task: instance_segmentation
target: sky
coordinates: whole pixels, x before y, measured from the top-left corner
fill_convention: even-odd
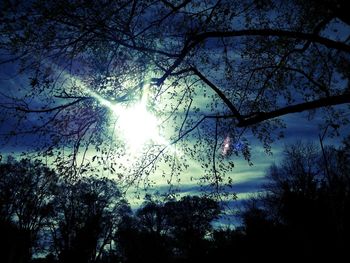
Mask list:
[[[305,113],[285,115],[284,120],[288,127],[285,131],[285,137],[271,144],[271,153],[268,154],[259,142],[252,136],[250,140],[252,157],[251,155],[252,166],[240,156],[235,156],[229,157],[235,162],[235,167],[225,175],[233,177],[233,182],[231,192],[236,194],[238,200],[232,201],[226,201],[225,204],[232,209],[230,213],[240,207],[243,202],[253,194],[262,190],[262,184],[266,182],[265,175],[270,165],[274,163],[279,163],[283,156],[283,148],[287,145],[295,142],[299,140],[306,142],[314,142],[318,144],[318,136],[323,133],[319,126],[322,120],[322,115],[316,114],[311,122],[305,118]],[[28,87],[28,80],[25,75],[17,76],[13,73],[16,67],[10,66],[6,67],[2,66],[0,72],[0,103],[4,103],[8,102],[7,96],[16,96],[20,97]],[[201,192],[201,187],[189,178],[203,174],[203,170],[199,162],[193,160],[189,160],[189,166],[181,175],[181,183],[174,185],[180,196],[197,194]],[[3,155],[12,154],[16,155],[23,151],[30,151],[31,147],[38,144],[39,138],[32,134],[19,137],[15,137],[6,143],[3,139],[0,148],[0,153]],[[150,179],[156,183],[151,187],[147,189],[147,192],[156,192],[160,194],[165,194],[170,188],[166,181],[167,178],[163,178],[160,172],[150,175]],[[143,202],[143,197],[146,192],[141,189],[135,189],[131,187],[128,193],[128,199],[132,207],[135,209]],[[349,129],[347,127],[340,129],[340,136],[332,138],[325,137],[324,144],[337,145],[341,143],[343,136],[349,134]],[[2,113],[0,117],[4,120],[0,123],[0,134],[4,134],[9,131],[9,127],[13,124],[12,119]],[[133,117],[126,114],[132,114],[122,110],[121,114],[126,116],[123,121],[127,124],[129,118]],[[217,224],[222,225],[232,224],[232,217],[230,220],[223,219]],[[138,128],[131,125],[126,131],[129,135],[134,130]],[[37,115],[32,115],[29,121],[35,123],[37,120]],[[149,123],[152,119],[147,119],[147,115],[141,115]],[[32,105],[37,105],[34,101]],[[103,105],[108,102],[102,102]]]
[[[232,177],[233,181],[231,191],[237,194],[237,202],[228,202],[232,208],[240,204],[252,194],[261,190],[261,186],[265,181],[264,175],[271,164],[280,162],[283,156],[283,147],[299,140],[319,144],[319,137],[324,132],[319,126],[324,120],[324,116],[317,112],[310,122],[304,113],[287,115],[282,118],[288,127],[283,138],[271,144],[271,154],[266,153],[261,143],[254,137],[248,134],[251,151],[252,166],[241,156],[232,155],[230,158],[236,166],[229,171],[224,176]],[[24,127],[44,122],[37,114],[30,114],[18,121],[1,106],[12,106],[9,97],[23,97],[30,88],[28,74],[17,75],[17,64],[1,64],[0,69],[0,155],[12,154],[17,155],[22,152],[35,152],[35,146],[45,145],[47,138],[38,136],[34,134],[26,134],[8,138],[5,136],[14,126],[16,131],[20,130]],[[159,120],[147,111],[146,106],[142,103],[143,98],[132,107],[126,109],[112,103],[85,86],[85,93],[95,98],[100,107],[110,112],[119,122],[115,132],[124,140],[134,144],[129,145],[132,152],[137,152],[139,145],[142,145],[147,138],[137,137],[140,132],[162,145],[169,143],[166,136],[160,136],[156,131]],[[188,157],[188,168],[181,173],[181,183],[177,185],[180,195],[193,194],[199,194],[200,188],[194,181],[189,179],[194,176],[202,176],[204,172],[201,163]],[[150,175],[150,179],[156,183],[149,191],[157,191],[162,194],[169,190],[167,179],[162,177],[160,170],[167,170],[165,164],[160,164],[159,171]],[[345,136],[350,133],[349,125],[341,128],[339,137],[324,137],[324,144],[339,145]],[[139,188],[137,193],[141,193],[141,198],[137,199],[133,188],[129,188],[129,200],[134,208],[140,205],[143,193]],[[330,26],[324,33],[325,35],[334,34],[333,38],[339,38],[348,34],[348,26],[335,33]],[[206,98],[202,97],[198,100],[194,101],[192,106],[205,110],[206,101],[210,99],[209,93]],[[26,100],[31,108],[40,108],[45,101],[36,98]],[[212,49],[211,59],[220,59],[219,55],[214,48],[218,41],[209,41],[205,44]],[[222,73],[223,69],[213,69],[212,74]],[[239,55],[233,52],[230,56],[235,59],[239,60]],[[188,137],[190,147],[193,147],[191,137]],[[131,121],[137,115],[141,118],[136,121]],[[203,63],[198,69],[205,68],[207,64]],[[184,117],[186,108],[183,108],[181,117]],[[167,149],[172,152],[175,148],[171,146]],[[92,156],[96,153],[92,151],[87,154]],[[17,111],[14,111],[15,117],[19,116]],[[156,101],[155,105],[165,103]],[[137,154],[130,157],[136,159]],[[139,124],[149,129],[142,128]],[[45,91],[41,95],[45,96]]]

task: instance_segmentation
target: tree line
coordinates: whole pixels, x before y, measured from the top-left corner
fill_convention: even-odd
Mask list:
[[[281,162],[270,167],[266,174],[267,180],[260,193],[253,196],[246,201],[239,214],[243,224],[234,228],[213,228],[213,221],[218,220],[224,209],[223,204],[206,196],[185,196],[179,199],[158,200],[155,196],[147,195],[144,202],[137,210],[133,211],[115,181],[106,178],[84,177],[71,181],[64,179],[40,161],[24,159],[18,161],[10,157],[7,161],[0,164],[0,216],[1,262],[9,262],[162,262],[212,262],[227,258],[239,262],[258,260],[268,260],[274,262],[296,262],[302,258],[310,261],[325,260],[333,261],[345,256],[347,247],[350,242],[350,143],[346,140],[340,148],[326,147],[322,151],[312,144],[296,143],[285,148],[283,157]]]

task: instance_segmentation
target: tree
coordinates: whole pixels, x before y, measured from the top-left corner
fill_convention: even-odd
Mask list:
[[[167,214],[164,207],[164,203],[161,203],[154,200],[150,197],[150,199],[145,202],[143,206],[139,209],[137,210],[136,215],[141,225],[144,229],[146,231],[150,233],[155,233],[158,235],[162,234],[166,234],[169,231],[168,226]]]
[[[112,246],[112,240],[118,224],[122,216],[130,209],[114,181],[106,179],[87,178],[83,178],[77,182],[68,184],[62,184],[59,186],[60,190],[55,199],[55,213],[51,225],[51,230],[53,241],[53,250],[58,257],[60,262],[70,262],[77,260],[84,262],[97,262],[107,250],[107,246]]]
[[[206,241],[205,239],[206,235],[210,234],[212,229],[212,221],[218,218],[221,212],[221,209],[219,203],[212,199],[206,197],[192,196],[185,196],[178,201],[170,201],[164,204],[164,208],[166,212],[168,225],[170,229],[169,235],[173,237],[175,242],[175,246],[178,252],[177,256],[190,262],[196,260],[204,260],[207,252]]]
[[[267,174],[269,181],[264,187],[264,193],[251,200],[243,213],[244,222],[248,238],[258,239],[257,245],[265,240],[265,246],[263,250],[268,247],[275,247],[278,255],[287,253],[286,248],[292,249],[297,257],[301,255],[311,259],[340,258],[344,255],[346,245],[349,241],[347,237],[349,212],[349,189],[348,170],[344,169],[349,156],[343,153],[348,152],[348,145],[344,145],[338,149],[331,147],[325,148],[323,152],[314,145],[297,143],[286,147],[285,156],[280,165],[272,165]],[[281,241],[288,245],[280,247]]]
[[[217,219],[221,211],[219,204],[215,201],[207,197],[191,196],[186,196],[178,200],[173,200],[162,202],[151,199],[147,200],[136,212],[135,217],[125,217],[117,231],[116,242],[120,245],[122,258],[127,262],[151,261],[158,262],[183,262],[204,261],[209,249],[209,242],[208,235],[213,231],[212,224],[213,220]]]
[[[173,235],[187,235],[191,239],[202,239],[212,228],[211,222],[215,219],[217,219],[221,211],[220,207],[218,203],[212,199],[206,197],[192,196],[185,196],[178,201],[172,201],[166,202],[164,208],[167,214],[167,220],[169,225],[174,227]]]
[[[9,157],[7,163],[0,163],[0,220],[2,251],[1,255],[5,262],[27,262],[35,251],[44,251],[40,244],[40,233],[42,233],[48,222],[48,218],[51,214],[53,208],[52,203],[54,192],[54,187],[58,179],[54,171],[46,166],[39,160],[32,161],[28,159],[23,159],[17,162],[13,157]]]
[[[162,262],[171,262],[173,255],[173,248],[171,240],[165,232],[155,232],[153,227],[150,228],[150,223],[143,220],[146,217],[151,217],[147,213],[153,214],[147,207],[147,211],[143,211],[144,207],[138,210],[136,216],[130,216],[124,217],[116,232],[115,241],[117,245],[117,254],[122,260],[120,261],[129,263],[143,261]],[[143,213],[143,216],[139,215]]]
[[[123,147],[110,147],[118,141],[111,134],[114,105],[132,104],[146,93],[149,97],[148,108],[161,118],[171,134],[164,145],[157,144],[146,150],[148,156],[138,161],[135,175],[148,174],[157,166],[155,162],[163,156],[166,161],[186,168],[186,162],[176,162],[176,151],[169,151],[169,144],[176,144],[187,154],[191,154],[206,164],[209,182],[215,184],[224,183],[224,171],[232,166],[224,160],[229,152],[239,153],[249,160],[249,148],[245,138],[251,132],[261,141],[267,150],[274,139],[281,135],[270,131],[282,131],[285,124],[283,117],[288,114],[321,110],[326,124],[335,129],[348,121],[345,113],[350,101],[349,84],[349,20],[344,12],[346,0],[298,1],[273,0],[267,1],[185,0],[181,2],[160,0],[156,1],[47,1],[33,1],[5,2],[2,11],[0,31],[2,35],[0,46],[2,63],[18,61],[21,71],[29,72],[30,88],[25,96],[13,98],[2,93],[3,101],[0,105],[7,115],[13,113],[20,119],[38,114],[41,119],[34,124],[23,123],[9,136],[39,132],[43,137],[47,148],[70,167],[86,165],[90,162],[78,163],[78,155],[93,145],[107,160],[124,153]],[[61,149],[64,144],[70,158],[63,158]],[[194,146],[192,142],[194,136],[197,140]]]

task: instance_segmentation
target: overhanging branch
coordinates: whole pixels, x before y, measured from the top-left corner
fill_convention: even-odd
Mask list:
[[[228,107],[239,122],[239,123],[244,121],[244,120],[239,112],[229,99],[226,97],[224,93],[209,80],[200,72],[196,68],[192,67],[191,69],[194,73],[196,75],[213,90],[224,102]]]
[[[321,44],[327,47],[350,53],[350,46],[344,43],[332,40],[315,34],[299,32],[282,30],[266,29],[248,29],[248,30],[226,31],[228,32],[222,31],[215,31],[202,33],[193,37],[194,42],[200,42],[206,39],[211,38],[225,38],[229,37],[250,36],[272,36],[299,39],[305,40]]]
[[[305,111],[329,106],[345,104],[350,103],[350,94],[345,94],[329,97],[323,98],[316,100],[289,106],[282,108],[269,112],[263,112],[257,113],[252,117],[246,118],[238,123],[237,127],[244,127],[256,124],[266,120],[271,119],[285,115],[293,113],[301,112]]]
[[[254,36],[264,36],[281,37],[299,39],[320,44],[330,48],[345,52],[350,53],[350,46],[342,42],[332,40],[328,38],[322,37],[315,33],[308,33],[292,31],[283,30],[267,29],[249,29],[245,30],[225,31],[218,31],[206,32],[194,35],[189,39],[188,43],[185,43],[183,49],[180,54],[176,55],[164,54],[170,57],[176,57],[176,59],[172,65],[167,69],[161,78],[158,78],[155,84],[159,85],[163,84],[167,77],[173,74],[174,70],[183,62],[185,58],[189,53],[192,50],[199,44],[203,41],[210,38],[229,38],[233,37]],[[152,53],[155,53],[153,49]]]

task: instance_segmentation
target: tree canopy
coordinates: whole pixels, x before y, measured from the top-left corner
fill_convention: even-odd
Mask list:
[[[241,208],[242,222],[233,228],[220,226],[220,215],[225,213],[223,203],[207,197],[193,196],[185,196],[177,199],[161,198],[148,195],[142,205],[133,211],[130,207],[114,181],[105,178],[83,177],[72,180],[59,176],[40,161],[34,161],[23,159],[19,161],[9,158],[7,162],[0,163],[0,248],[2,262],[65,263],[74,261],[99,263],[110,262],[209,262],[233,259],[238,262],[262,260],[272,262],[294,262],[302,257],[309,261],[340,260],[347,256],[350,230],[350,183],[349,170],[350,150],[348,139],[340,148],[326,147],[322,150],[311,144],[298,143],[286,146],[282,162],[271,166],[267,173],[267,180],[262,192],[247,200],[245,206]]]
[[[77,181],[68,180],[60,176],[41,162],[24,159],[17,161],[12,157],[5,163],[0,163],[0,250],[3,261],[8,263],[19,262],[31,262],[32,258],[50,254],[60,262],[70,262],[78,260],[85,262],[96,262],[100,260],[108,249],[117,230],[122,217],[129,213],[131,209],[117,185],[115,181],[104,178],[87,177],[81,178]]]
[[[295,251],[295,255],[291,256],[290,260],[294,261],[301,256],[312,261],[316,260],[336,260],[346,254],[346,246],[349,242],[349,230],[350,192],[349,169],[348,165],[349,159],[349,148],[346,142],[339,148],[329,147],[323,151],[312,144],[304,144],[298,143],[286,147],[284,153],[285,157],[280,164],[271,166],[267,174],[268,182],[263,188],[262,193],[249,200],[242,214],[246,232],[250,238],[250,242],[269,258],[273,254],[277,254],[276,263],[283,255],[288,254],[288,250]],[[280,252],[271,253],[273,249]]]
[[[199,159],[207,173],[205,179],[216,185],[231,181],[223,175],[232,165],[229,154],[239,154],[250,160],[249,138],[250,133],[259,139],[267,151],[273,141],[281,136],[286,123],[284,116],[294,113],[321,111],[325,125],[335,130],[348,123],[347,112],[350,100],[349,84],[350,22],[345,12],[346,0],[299,1],[271,0],[256,1],[198,0],[168,1],[163,0],[103,1],[35,1],[3,1],[0,20],[0,33],[1,64],[16,63],[20,74],[26,73],[28,89],[19,89],[18,94],[12,96],[2,89],[0,106],[3,113],[1,121],[11,120],[2,136],[6,138],[36,134],[42,141],[36,145],[45,155],[54,155],[58,166],[64,166],[69,174],[79,174],[92,169],[91,163],[95,160],[111,172],[117,173],[116,164],[127,150],[119,130],[115,130],[116,114],[120,105],[129,107],[146,97],[145,108],[158,118],[162,138],[153,138],[153,143],[142,149],[144,154],[133,164],[134,172],[131,181],[153,171],[161,160],[168,163],[175,174],[188,166],[187,157]],[[92,148],[101,154],[93,159],[85,154]],[[135,126],[141,134],[149,123],[143,123],[143,129]]]

